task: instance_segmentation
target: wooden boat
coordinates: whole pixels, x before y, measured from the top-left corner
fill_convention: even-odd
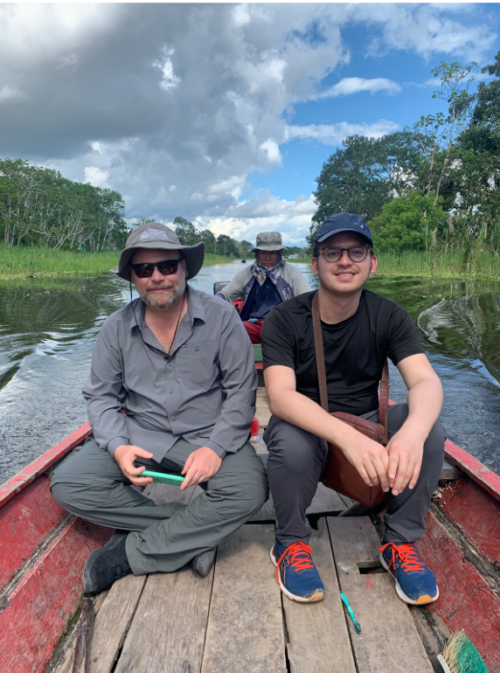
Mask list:
[[[314,605],[298,605],[280,595],[268,554],[274,539],[274,510],[271,501],[250,521],[219,547],[215,566],[207,578],[198,578],[189,567],[176,573],[124,578],[94,600],[96,615],[90,672],[117,671],[236,673],[240,671],[283,673],[288,671],[304,673],[432,672],[440,669],[435,659],[451,633],[462,627],[482,654],[490,673],[500,673],[500,477],[448,440],[442,479],[427,516],[427,531],[418,546],[424,559],[435,571],[441,593],[438,602],[426,608],[409,608],[396,597],[392,580],[381,568],[378,559],[377,513],[368,514],[350,501],[320,485],[307,516],[315,528],[310,542],[326,588],[326,600]],[[0,486],[0,587],[0,672],[72,671],[76,629],[82,595],[82,568],[90,551],[104,545],[114,531],[82,521],[60,509],[51,496],[48,485],[55,465],[81,446],[92,431],[87,423]],[[175,487],[153,484],[147,494],[158,502],[196,497],[197,486],[181,494]],[[339,588],[346,594],[363,631],[357,636],[339,598]],[[264,428],[270,416],[264,388],[258,388],[257,417]],[[255,446],[259,453],[266,453],[260,432]]]

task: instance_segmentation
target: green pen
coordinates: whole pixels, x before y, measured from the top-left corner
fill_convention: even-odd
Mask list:
[[[351,617],[352,621],[353,622],[355,631],[359,634],[361,634],[361,628],[360,624],[356,621],[353,611],[345,595],[342,591],[340,591],[340,595],[343,602],[346,607],[350,617]]]

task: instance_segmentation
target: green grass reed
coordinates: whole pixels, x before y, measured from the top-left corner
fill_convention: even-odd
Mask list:
[[[392,277],[397,276],[468,278],[500,279],[500,255],[492,252],[471,250],[469,257],[465,260],[463,250],[437,250],[430,253],[409,251],[400,254],[384,253],[377,254],[378,264],[376,275]],[[289,261],[310,264],[311,258],[289,260]]]
[[[33,276],[37,277],[90,276],[97,275],[108,271],[118,264],[119,252],[108,251],[96,253],[79,253],[63,250],[55,250],[44,247],[24,247],[14,248],[0,245],[0,278],[19,278]],[[205,253],[204,266],[226,263],[232,260],[226,257]]]

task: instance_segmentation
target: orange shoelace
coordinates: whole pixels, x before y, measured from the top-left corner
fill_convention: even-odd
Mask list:
[[[286,548],[284,552],[279,559],[276,568],[276,579],[279,585],[279,571],[280,565],[284,557],[290,555],[286,563],[296,571],[314,568],[314,565],[312,561],[312,551],[309,544],[301,542],[296,542]]]
[[[386,548],[391,547],[392,554],[389,566],[395,568],[395,556],[399,557],[401,562],[401,566],[404,571],[415,571],[424,572],[424,565],[419,558],[416,550],[414,544],[406,544],[397,546],[393,543],[389,543],[382,546],[379,551],[383,552]]]

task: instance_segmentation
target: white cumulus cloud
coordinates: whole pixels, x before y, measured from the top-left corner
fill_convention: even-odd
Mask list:
[[[327,3],[232,3],[0,4],[0,100],[2,111],[0,143],[4,156],[19,156],[60,171],[68,178],[117,189],[127,201],[127,218],[149,217],[171,222],[176,215],[218,223],[234,222],[247,238],[260,231],[284,227],[295,240],[306,235],[315,208],[311,198],[283,200],[270,194],[247,198],[255,172],[279,171],[291,149],[285,142],[315,141],[334,146],[353,133],[376,138],[399,129],[396,122],[367,116],[365,123],[322,123],[315,117],[293,124],[295,104],[320,97],[340,107],[343,97],[361,92],[399,94],[399,83],[387,78],[341,77],[351,55],[345,36],[359,29],[371,37],[365,57],[389,53],[396,59],[403,51],[426,59],[487,57],[496,38],[493,22],[487,22],[487,11],[442,5]],[[337,84],[325,89],[324,82],[334,74]]]
[[[84,168],[84,183],[89,183],[96,187],[102,187],[107,186],[107,182],[109,178],[109,172],[94,166],[89,166]]]
[[[268,231],[278,231],[282,234],[284,245],[306,245],[306,237],[309,233],[312,216],[318,207],[311,195],[308,199],[303,194],[292,201],[280,199],[266,191],[258,197],[233,207],[223,217],[198,217],[195,221],[198,228],[208,228],[217,236],[223,234],[229,235],[239,240],[248,240],[254,242],[259,232]]]
[[[286,140],[290,140],[294,138],[309,139],[316,139],[327,145],[339,145],[347,136],[358,135],[374,138],[379,138],[389,133],[395,132],[400,127],[397,123],[387,120],[382,119],[372,124],[356,124],[345,122],[328,125],[316,125],[312,124],[307,126],[291,125],[286,125],[285,136]]]
[[[267,162],[272,165],[282,165],[282,159],[278,144],[275,140],[269,139],[260,145],[259,149],[265,154]]]
[[[352,77],[348,78],[344,78],[332,87],[311,96],[311,100],[316,100],[351,95],[364,91],[374,93],[382,91],[389,95],[393,95],[401,92],[401,86],[397,83],[391,80],[384,78],[380,78],[366,79],[358,77]]]
[[[162,59],[153,61],[153,66],[160,69],[163,75],[159,86],[165,91],[169,91],[176,88],[181,81],[179,77],[174,74],[173,64],[171,58],[174,53],[173,49],[162,48]]]
[[[6,83],[0,90],[0,101],[10,100],[15,99],[24,98],[25,94],[16,87],[12,87]]]

